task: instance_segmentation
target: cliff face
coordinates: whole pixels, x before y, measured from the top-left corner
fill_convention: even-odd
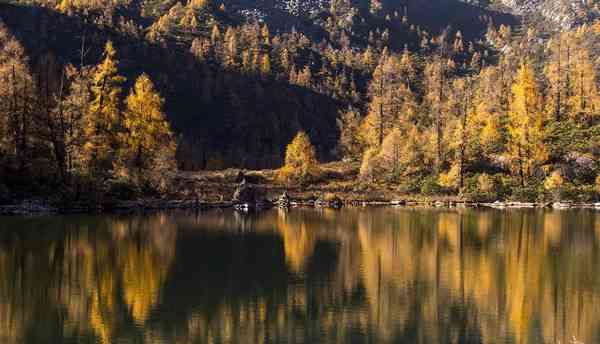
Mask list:
[[[589,21],[597,17],[600,11],[600,2],[597,0],[501,0],[501,3],[513,10],[517,14],[529,16],[539,16],[556,25],[564,29],[569,29],[575,26]]]

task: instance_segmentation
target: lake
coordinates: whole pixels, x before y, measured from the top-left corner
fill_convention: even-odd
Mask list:
[[[575,340],[587,344],[600,342],[600,212],[589,210],[510,210],[373,208],[333,210],[295,209],[290,211],[276,210],[246,215],[231,211],[177,212],[125,215],[30,217],[0,217],[0,343],[387,343],[570,343]]]

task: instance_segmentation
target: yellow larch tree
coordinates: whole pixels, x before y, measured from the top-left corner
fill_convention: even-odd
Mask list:
[[[567,97],[569,93],[567,88],[569,78],[567,74],[570,66],[568,57],[569,47],[569,36],[564,37],[560,34],[548,42],[549,58],[544,70],[544,73],[548,82],[548,93],[546,99],[546,111],[548,115],[556,121],[560,121],[569,111],[567,107]]]
[[[399,62],[397,57],[384,54],[381,59],[373,74],[373,78],[369,85],[369,94],[371,100],[369,104],[369,111],[362,124],[361,133],[363,141],[370,147],[381,147],[384,139],[390,132],[393,128],[398,126],[405,97],[407,101],[412,101],[406,93],[409,90],[404,85],[398,72],[399,68]]]
[[[512,88],[512,101],[509,113],[509,124],[508,129],[509,133],[508,152],[514,163],[514,169],[518,174],[520,178],[522,187],[525,185],[525,180],[531,176],[537,166],[538,167],[547,159],[548,153],[543,141],[544,137],[543,131],[545,122],[545,116],[542,108],[541,97],[536,78],[535,72],[530,61],[525,61],[518,70]]]
[[[293,178],[305,178],[314,172],[318,164],[315,149],[312,144],[308,135],[304,131],[300,131],[286,148],[285,165],[280,169],[279,177],[284,180],[289,180]]]
[[[126,100],[126,109],[123,120],[123,131],[119,136],[120,150],[120,161],[131,176],[136,172],[141,176],[164,176],[166,172],[175,168],[175,157],[176,144],[169,124],[163,111],[163,100],[155,89],[154,85],[148,75],[143,74],[138,77],[134,86]]]
[[[89,172],[93,173],[104,171],[111,168],[116,140],[116,135],[119,123],[121,111],[121,85],[126,79],[118,74],[118,61],[116,58],[116,51],[112,43],[108,41],[105,47],[103,62],[96,67],[91,86],[92,100],[88,113],[84,116],[84,132],[87,141],[84,146],[84,153]]]
[[[599,94],[597,88],[596,69],[596,65],[590,56],[589,50],[585,47],[580,45],[576,49],[573,56],[574,62],[571,70],[571,74],[570,78],[571,82],[571,95],[568,101],[572,118],[576,120],[589,120],[597,113],[600,106]]]

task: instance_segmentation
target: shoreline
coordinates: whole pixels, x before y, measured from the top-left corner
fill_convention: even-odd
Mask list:
[[[256,202],[228,201],[207,201],[184,199],[144,199],[108,202],[94,206],[79,204],[56,206],[47,201],[33,200],[26,200],[14,204],[0,205],[0,216],[62,215],[75,214],[100,214],[123,213],[140,211],[185,210],[233,209],[243,212],[253,211],[257,212],[274,208],[283,208],[287,209],[300,208],[328,209],[377,207],[450,209],[461,208],[484,208],[501,210],[520,209],[553,209],[557,210],[580,209],[595,209],[600,210],[600,203],[579,203],[570,201],[552,202],[527,202],[511,201],[475,202],[457,199],[450,200],[441,198],[421,199],[408,198],[404,199],[386,200],[336,199],[331,201],[315,199],[289,198],[283,202],[279,197]]]

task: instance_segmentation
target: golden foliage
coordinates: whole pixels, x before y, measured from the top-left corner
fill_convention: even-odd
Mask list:
[[[558,189],[562,187],[564,183],[564,180],[560,171],[554,171],[545,179],[544,184],[544,188],[547,190],[554,190]]]
[[[92,100],[88,113],[84,116],[84,131],[87,143],[84,145],[85,155],[90,171],[94,173],[106,169],[111,163],[114,154],[113,150],[118,123],[121,110],[120,100],[121,90],[121,84],[126,80],[118,74],[118,61],[116,58],[116,51],[111,41],[108,41],[105,46],[104,59],[102,63],[96,67],[91,86]]]
[[[280,169],[279,174],[280,179],[289,181],[290,179],[297,178],[305,178],[315,173],[318,163],[315,150],[308,136],[304,131],[300,131],[286,148],[285,165]]]
[[[541,97],[532,65],[530,61],[525,61],[520,67],[518,71],[512,87],[512,101],[509,113],[509,153],[514,160],[514,169],[520,176],[523,183],[525,178],[530,177],[536,167],[540,166],[547,158],[548,154],[543,142],[543,131],[545,122],[545,118],[541,104]]]

